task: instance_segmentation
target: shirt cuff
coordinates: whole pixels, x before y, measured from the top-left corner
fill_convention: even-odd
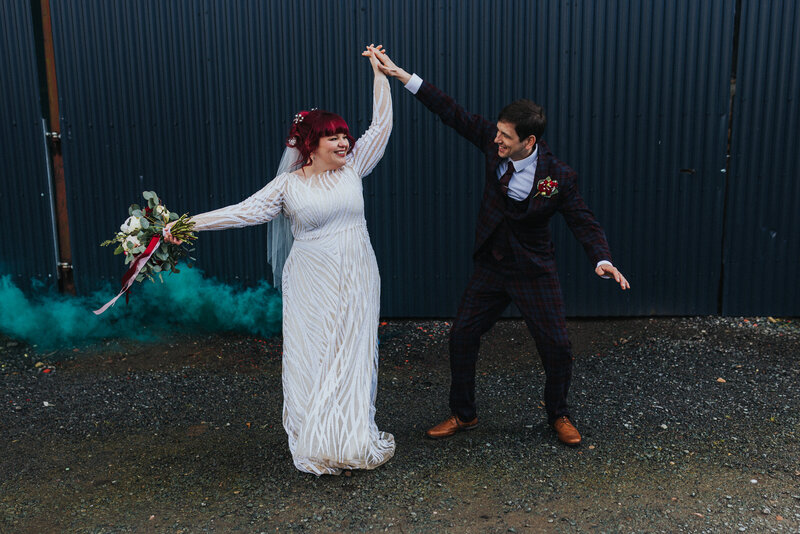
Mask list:
[[[414,73],[404,87],[408,90],[413,94],[417,93],[423,82],[423,80],[419,76]]]
[[[602,260],[597,263],[596,268],[604,264],[606,264],[612,266],[614,265],[609,261],[607,260]],[[607,275],[604,275],[600,277],[604,279],[610,279],[611,277]]]

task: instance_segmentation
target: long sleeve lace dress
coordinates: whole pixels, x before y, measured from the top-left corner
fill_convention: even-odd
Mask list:
[[[342,469],[372,469],[391,459],[395,451],[394,436],[378,430],[374,420],[378,364],[378,336],[380,281],[377,264],[366,227],[362,182],[382,157],[392,128],[392,108],[389,84],[385,77],[376,77],[374,84],[373,118],[370,127],[356,142],[343,167],[307,178],[290,173],[279,175],[258,192],[238,204],[194,216],[195,230],[216,230],[264,223],[284,213],[290,221],[294,242],[282,272],[283,312],[283,354],[282,373],[284,398],[283,421],[295,466],[302,471],[315,474],[339,474]]]

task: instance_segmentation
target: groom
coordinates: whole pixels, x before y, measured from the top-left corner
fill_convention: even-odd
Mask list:
[[[426,432],[428,438],[441,439],[476,427],[475,370],[481,336],[490,329],[511,301],[519,309],[535,341],[546,375],[544,394],[548,421],[563,443],[574,446],[580,444],[581,436],[571,421],[567,403],[573,359],[566,329],[565,313],[548,220],[559,211],[595,266],[595,273],[604,278],[613,278],[624,291],[630,287],[626,279],[611,263],[611,256],[604,232],[578,192],[576,172],[555,157],[541,137],[547,123],[541,107],[529,100],[516,100],[501,110],[496,123],[467,111],[436,87],[397,66],[383,54],[381,68],[385,74],[398,78],[411,93],[442,120],[484,153],[486,160],[485,186],[477,223],[473,273],[461,301],[450,335],[451,386],[449,404],[452,415]]]

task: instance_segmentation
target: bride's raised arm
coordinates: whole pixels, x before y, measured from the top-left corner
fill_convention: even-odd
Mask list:
[[[373,91],[373,114],[371,123],[367,131],[357,140],[349,157],[352,158],[351,165],[358,174],[363,177],[370,173],[377,164],[383,155],[392,129],[393,115],[390,87],[386,76],[379,69],[379,62],[378,58],[382,53],[380,46],[376,47],[370,45],[362,55],[369,58],[375,75]]]

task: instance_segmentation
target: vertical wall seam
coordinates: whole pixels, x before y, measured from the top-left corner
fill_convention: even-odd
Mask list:
[[[721,315],[724,309],[725,259],[727,251],[726,246],[728,226],[727,222],[730,192],[730,184],[732,157],[732,143],[734,123],[734,103],[736,91],[740,29],[741,11],[742,5],[741,0],[736,0],[734,7],[734,23],[732,41],[732,49],[728,125],[724,185],[721,240],[720,255],[720,271],[717,302],[717,313]]]

